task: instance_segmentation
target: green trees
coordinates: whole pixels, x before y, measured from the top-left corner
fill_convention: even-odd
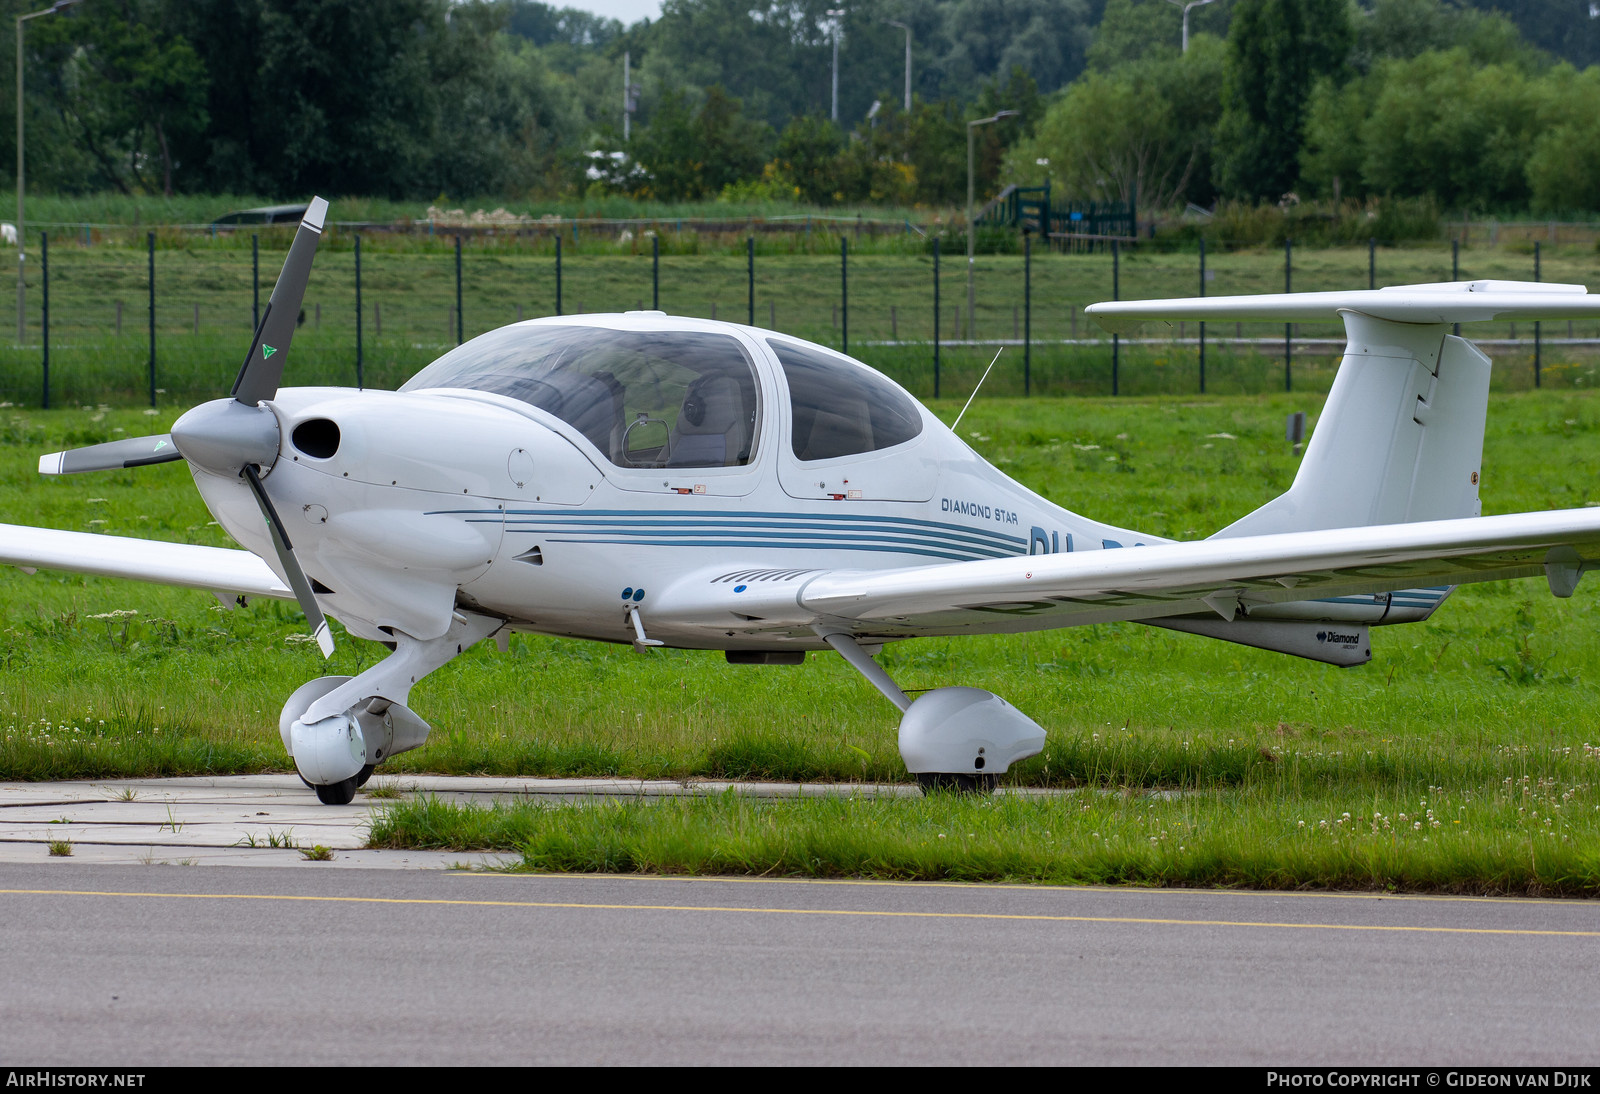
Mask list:
[[[1088,67],[1103,73],[1123,64],[1148,58],[1176,56],[1181,46],[1182,12],[1169,0],[1106,0],[1104,13],[1086,55]],[[1190,13],[1190,37],[1208,33],[1220,39],[1226,35],[1235,0],[1213,0],[1208,4],[1192,9]]]
[[[1047,174],[1070,195],[1088,199],[1127,201],[1136,191],[1141,204],[1158,209],[1182,201],[1209,202],[1213,193],[1209,177],[1212,134],[1221,111],[1220,86],[1223,64],[1223,43],[1209,34],[1192,37],[1189,52],[1180,56],[1173,50],[1081,77],[1049,108],[1032,139],[1020,142],[1007,159],[1013,177],[1035,181]]]
[[[1532,209],[1545,213],[1600,210],[1600,69],[1592,68],[1579,72],[1562,65],[1549,75],[1541,103],[1541,131],[1534,138],[1526,169]]]
[[[337,193],[431,194],[446,190],[482,192],[525,188],[554,141],[563,143],[577,136],[558,97],[545,85],[536,56],[495,49],[504,10],[480,2],[450,4],[443,0],[390,0],[380,5],[353,0],[235,0],[253,31],[247,57],[239,57],[235,42],[207,39],[206,49],[220,52],[208,66],[239,109],[212,112],[216,120],[196,170],[207,188],[302,192],[315,187]],[[205,2],[195,0],[191,13],[204,17]]]
[[[1049,176],[1073,198],[1125,199],[1137,189],[1141,209],[1225,199],[1278,201],[1287,191],[1323,196],[1428,198],[1448,210],[1600,211],[1600,73],[1557,64],[1522,31],[1569,57],[1600,46],[1600,20],[1572,20],[1571,0],[1518,0],[1508,16],[1474,6],[1481,0],[1217,0],[1192,12],[1190,50],[1179,54],[1180,11],[1166,0],[863,0],[841,17],[839,123],[829,121],[834,0],[667,0],[661,19],[632,25],[528,0],[97,0],[28,26],[29,175],[38,186],[77,190],[377,193],[392,196],[569,194],[593,186],[676,200],[725,196],[827,202],[959,205],[966,195],[966,122],[1009,109],[1023,116],[975,131],[978,191]],[[626,146],[621,133],[623,51],[641,99]],[[629,167],[597,183],[585,178],[591,152],[629,152]],[[912,26],[915,103],[902,108],[904,33],[888,19]],[[9,132],[0,132],[0,163],[9,163]]]
[[[692,106],[686,92],[670,91],[659,105],[654,118],[634,147],[635,158],[650,176],[643,190],[644,195],[668,200],[696,199],[717,196],[725,186],[760,172],[771,132],[764,124],[744,117],[738,100],[728,96],[721,88],[713,85],[697,108]]]
[[[1299,172],[1299,158],[1306,104],[1317,78],[1340,75],[1346,64],[1353,38],[1345,0],[1239,0],[1234,9],[1223,73],[1223,108],[1216,139],[1222,151],[1217,163],[1217,183],[1226,195],[1252,200],[1276,200],[1295,185]]]
[[[35,53],[48,64],[48,89],[65,124],[67,137],[88,162],[81,165],[84,188],[111,187],[126,193],[133,187],[172,194],[176,147],[200,134],[207,125],[205,68],[189,42],[154,25],[154,4],[132,0],[91,6],[79,18],[48,20],[33,29]]]
[[[1511,63],[1481,64],[1467,47],[1422,52],[1407,59],[1381,58],[1368,74],[1340,88],[1329,81],[1318,86],[1310,103],[1302,163],[1307,190],[1329,196],[1337,179],[1345,195],[1432,196],[1443,208],[1464,211],[1553,211],[1600,210],[1600,68],[1578,72],[1566,65],[1532,73],[1514,53]]]
[[[377,5],[357,0],[98,0],[29,26],[29,100],[47,107],[48,124],[29,128],[34,179],[68,189],[204,190],[301,194],[311,190],[392,195],[529,190],[557,183],[582,136],[578,112],[534,49],[521,49],[502,34],[507,9],[477,0],[389,0]]]

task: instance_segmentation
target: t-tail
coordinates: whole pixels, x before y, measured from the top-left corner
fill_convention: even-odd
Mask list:
[[[1146,321],[1343,321],[1348,341],[1332,387],[1291,489],[1216,533],[1215,539],[1464,518],[1481,515],[1479,492],[1491,362],[1472,342],[1450,333],[1451,324],[1496,320],[1577,319],[1600,317],[1600,297],[1590,297],[1582,285],[1491,281],[1396,286],[1379,290],[1100,303],[1087,309],[1105,328],[1121,332]],[[1360,664],[1371,658],[1366,627],[1425,620],[1451,592],[1450,586],[1266,606],[1226,605],[1214,616],[1187,616],[1149,621],[1158,625],[1340,664]]]

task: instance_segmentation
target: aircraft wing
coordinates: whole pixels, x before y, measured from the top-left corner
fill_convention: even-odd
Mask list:
[[[154,583],[293,600],[294,594],[259,557],[246,551],[32,527],[0,524],[0,562],[29,570],[39,568],[130,579]]]
[[[1020,556],[887,571],[820,574],[800,593],[800,607],[849,624],[855,633],[958,633],[965,629],[996,630],[997,616],[1057,617],[1059,626],[1213,612],[1227,620],[1254,606],[1542,575],[1557,596],[1570,596],[1582,572],[1600,566],[1600,508],[1288,533],[1092,551]]]

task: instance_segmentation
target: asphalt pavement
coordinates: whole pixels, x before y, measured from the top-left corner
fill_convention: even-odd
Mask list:
[[[1600,1007],[1600,911],[1593,902],[997,886],[503,874],[459,871],[93,865],[62,860],[0,864],[0,951],[6,955],[0,1004],[0,1064],[129,1066],[171,1064],[1438,1064],[1590,1064],[1600,1059],[1593,1018]]]
[[[497,857],[361,850],[373,804],[323,808],[290,776],[0,786],[0,1066],[226,1064],[943,1064],[1600,1065],[1600,902],[1586,901],[949,884],[506,874],[491,869]],[[706,784],[464,779],[412,781],[397,789],[465,800],[536,794],[550,800],[717,791]],[[334,849],[332,861],[311,862],[297,849],[317,843]],[[740,790],[773,795],[830,791],[776,785]],[[48,840],[71,839],[72,857],[49,857]]]

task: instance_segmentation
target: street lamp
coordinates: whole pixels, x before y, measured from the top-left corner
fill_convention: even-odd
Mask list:
[[[832,79],[831,118],[833,122],[837,123],[839,118],[838,107],[838,65],[841,22],[842,18],[847,12],[843,9],[828,9],[825,14],[833,20]]]
[[[966,216],[967,224],[967,295],[969,337],[972,330],[975,304],[974,271],[975,237],[974,214],[974,136],[976,127],[1019,115],[1019,111],[1003,110],[991,117],[967,122],[968,166],[968,178]]]
[[[1186,54],[1189,36],[1189,11],[1194,7],[1210,3],[1213,1],[1211,0],[1169,0],[1167,1],[1182,8],[1182,52]]]
[[[912,108],[912,54],[911,50],[912,38],[911,27],[907,24],[892,20],[887,20],[888,25],[903,29],[906,33],[905,53],[904,106],[904,111],[909,115]]]
[[[17,278],[17,333],[19,346],[25,341],[26,312],[25,295],[24,155],[24,128],[23,95],[24,73],[23,26],[25,21],[44,15],[55,14],[77,4],[81,0],[56,0],[50,8],[21,15],[16,19],[16,118],[17,138],[16,142],[17,236],[18,255]]]

